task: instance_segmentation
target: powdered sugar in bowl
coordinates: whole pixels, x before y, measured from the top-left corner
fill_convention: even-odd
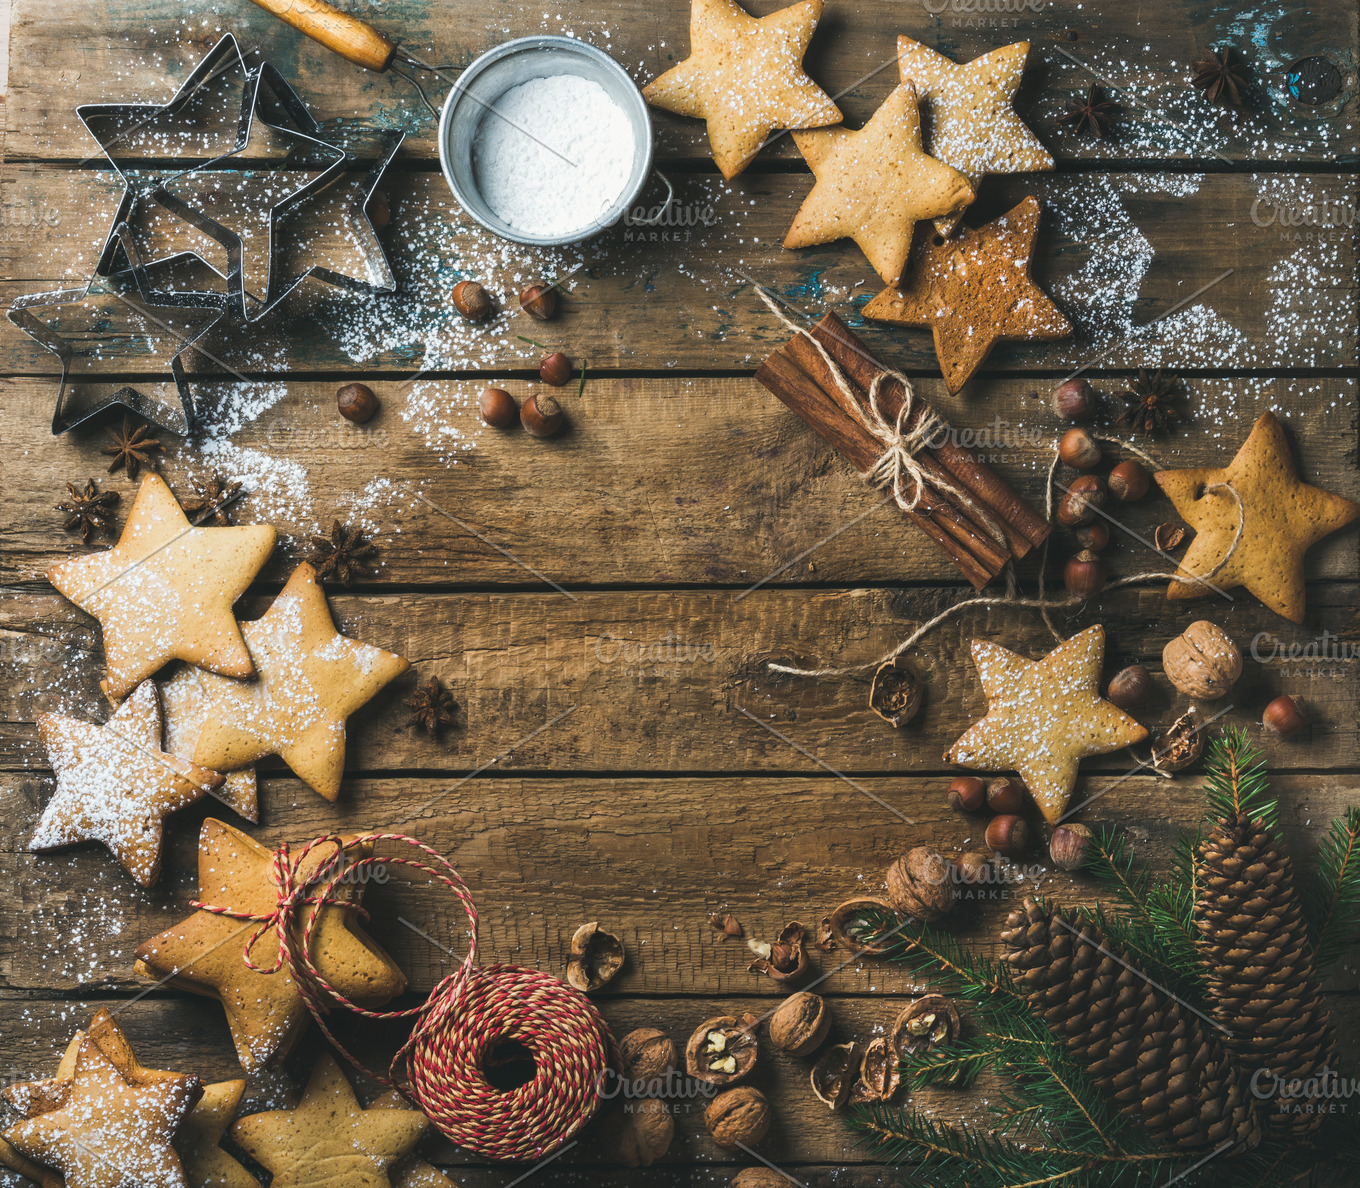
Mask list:
[[[533,245],[561,245],[582,241],[618,220],[635,201],[651,170],[652,130],[647,105],[629,75],[608,54],[587,43],[566,37],[542,35],[511,40],[478,57],[461,75],[443,105],[439,145],[442,169],[461,207],[481,225],[505,239]]]

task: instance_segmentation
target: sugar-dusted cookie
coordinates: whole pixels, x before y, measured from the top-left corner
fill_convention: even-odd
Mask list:
[[[398,1161],[390,1170],[392,1188],[455,1188],[453,1181],[417,1154],[412,1153]],[[371,1103],[368,1109],[391,1109],[408,1110],[413,1107],[402,1094],[394,1090],[380,1096]]]
[[[805,74],[801,62],[822,12],[822,0],[803,0],[759,19],[750,16],[733,0],[692,0],[690,56],[648,84],[642,92],[649,103],[681,115],[705,120],[714,160],[729,181],[746,167],[774,129],[816,128],[841,122],[840,108]]]
[[[154,683],[146,680],[103,726],[56,714],[40,714],[37,722],[40,739],[56,778],[56,788],[29,843],[34,850],[47,850],[89,840],[102,842],[142,887],[153,886],[159,877],[164,817],[200,799],[221,785],[224,776],[162,751],[162,711]]]
[[[4,1133],[4,1138],[19,1154],[64,1176],[66,1188],[190,1188],[178,1155],[171,1144],[176,1132],[202,1094],[198,1077],[183,1075],[132,1082],[89,1034],[80,1041],[64,1102],[56,1108],[22,1119]]]
[[[875,321],[932,329],[936,351],[949,392],[957,392],[980,366],[998,341],[1056,340],[1070,334],[1072,327],[1064,315],[1030,278],[1030,264],[1040,217],[1040,204],[1032,195],[989,224],[977,229],[965,228],[948,238],[928,240],[901,286],[884,289],[864,307],[864,316]]]
[[[273,526],[193,528],[164,480],[150,472],[143,479],[119,542],[111,550],[70,558],[51,567],[46,577],[62,594],[101,622],[108,673],[105,690],[116,701],[175,658],[230,676],[249,677],[254,671],[231,608],[268,558],[276,539]]]
[[[859,132],[836,128],[797,132],[792,136],[816,177],[814,187],[796,215],[783,243],[786,248],[802,248],[846,237],[856,240],[885,284],[898,284],[909,254],[916,221],[961,209],[974,199],[972,187],[961,173],[927,155],[922,148],[920,122],[914,90],[905,84],[896,88]]]
[[[361,1108],[345,1075],[329,1052],[318,1058],[297,1109],[265,1112],[241,1118],[231,1129],[231,1138],[272,1174],[271,1188],[392,1188],[387,1170],[412,1151],[430,1122],[418,1109]]]
[[[1161,471],[1153,477],[1195,533],[1167,593],[1172,600],[1196,598],[1220,590],[1245,587],[1268,607],[1292,622],[1303,622],[1306,600],[1304,565],[1306,552],[1313,544],[1360,517],[1360,504],[1299,481],[1282,425],[1271,411],[1259,417],[1245,443],[1226,467]],[[1242,539],[1232,549],[1240,523]],[[1193,576],[1205,577],[1212,585],[1192,580]],[[1242,500],[1240,512],[1232,491]]]
[[[946,754],[947,761],[975,770],[1018,772],[1050,824],[1062,818],[1074,787],[1080,758],[1108,753],[1145,739],[1148,730],[1098,694],[1105,643],[1104,627],[1096,624],[1064,642],[1039,661],[1031,661],[996,644],[974,639],[971,653],[989,703],[986,716],[971,726]]]
[[[222,1003],[241,1064],[250,1072],[288,1051],[311,1018],[287,967],[268,973],[252,970],[244,961],[244,946],[260,925],[221,913],[201,910],[137,947],[135,968],[140,975],[217,999]],[[199,903],[240,914],[267,915],[277,908],[278,896],[272,877],[272,852],[232,826],[211,818],[203,823],[199,849]],[[308,908],[308,913],[322,912],[313,929],[312,956],[323,977],[341,993],[364,1006],[378,1007],[405,990],[405,977],[389,956],[362,932],[349,909],[332,905]],[[278,958],[277,934],[270,931],[252,948],[252,961],[261,970],[269,970]],[[303,881],[311,877],[335,855],[334,846],[314,848],[298,874]],[[342,893],[357,903],[363,887],[345,886]]]
[[[167,752],[190,761],[208,711],[211,695],[203,671],[189,665],[178,665],[169,679],[159,683],[165,730],[164,748]],[[252,823],[258,822],[258,788],[255,767],[248,766],[238,770],[226,772],[224,782],[213,794],[236,813]]]
[[[338,634],[313,566],[302,562],[263,618],[241,626],[260,678],[252,683],[209,678],[212,700],[194,752],[195,762],[224,772],[242,768],[269,754],[279,754],[297,775],[330,802],[338,797],[345,757],[345,719],[411,666],[403,657]]]
[[[929,150],[933,156],[962,172],[975,190],[984,175],[1052,170],[1055,160],[1012,109],[1011,101],[1021,81],[1030,43],[1020,42],[999,48],[965,64],[958,64],[907,36],[898,36],[898,60],[901,82],[913,85],[928,108]],[[938,224],[942,233],[949,231],[958,219],[949,217]]]

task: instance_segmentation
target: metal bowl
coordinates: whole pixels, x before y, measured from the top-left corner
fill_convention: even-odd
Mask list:
[[[537,35],[508,41],[479,56],[463,72],[444,102],[439,131],[439,148],[442,170],[459,204],[482,227],[509,241],[538,246],[559,246],[579,242],[616,222],[635,201],[650,173],[653,147],[652,126],[646,100],[624,69],[609,54],[587,43],[563,36]],[[596,221],[565,236],[547,237],[528,235],[507,225],[481,198],[472,161],[472,145],[481,123],[492,106],[509,90],[530,79],[572,73],[600,84],[626,114],[635,140],[634,160],[628,181],[615,203]]]

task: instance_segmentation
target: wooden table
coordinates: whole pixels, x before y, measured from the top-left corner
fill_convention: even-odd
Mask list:
[[[659,1025],[681,1042],[704,1017],[772,1007],[780,991],[706,923],[729,910],[759,939],[879,884],[886,864],[913,844],[978,845],[982,826],[946,809],[942,751],[985,705],[967,654],[974,636],[1040,655],[1052,642],[1032,612],[966,612],[916,650],[929,687],[921,718],[896,733],[868,713],[866,676],[821,682],[771,677],[766,662],[865,663],[967,591],[947,561],[749,376],[785,332],[757,301],[749,276],[810,317],[833,307],[982,445],[999,473],[1037,502],[1057,425],[1045,403],[1055,379],[1088,362],[1097,386],[1114,392],[1138,364],[1185,373],[1196,424],[1151,448],[1171,466],[1225,461],[1266,407],[1285,418],[1304,478],[1357,499],[1355,234],[1308,218],[1330,199],[1352,213],[1358,140],[1356,7],[1341,0],[1290,3],[1239,17],[1236,4],[1045,2],[980,16],[981,5],[852,0],[831,4],[807,62],[854,123],[867,118],[891,85],[894,35],[905,32],[961,60],[1022,37],[1034,43],[1020,108],[1060,162],[1053,174],[988,180],[977,211],[986,217],[1035,192],[1048,209],[1034,272],[1080,327],[1073,341],[1000,349],[957,399],[945,395],[927,334],[864,327],[857,311],[877,285],[853,244],[786,253],[779,244],[810,178],[786,136],[731,185],[712,170],[699,125],[657,113],[658,159],[689,225],[616,228],[579,251],[536,254],[491,242],[455,206],[439,171],[430,122],[399,80],[360,73],[239,0],[13,0],[3,171],[3,296],[77,284],[89,276],[119,189],[72,110],[95,99],[162,101],[224,30],[292,77],[320,118],[395,122],[411,133],[385,185],[395,214],[384,236],[401,281],[397,300],[308,291],[295,317],[213,343],[198,372],[262,407],[209,445],[168,439],[162,472],[179,493],[215,469],[265,480],[238,515],[277,523],[282,543],[241,612],[256,617],[331,517],[367,525],[380,547],[381,573],[330,597],[341,629],[411,657],[414,674],[351,721],[348,781],[332,807],[273,765],[263,781],[262,842],[390,823],[443,792],[415,828],[459,866],[479,898],[486,956],[562,972],[574,928],[596,919],[627,943],[626,972],[597,999],[615,1031]],[[67,482],[102,473],[100,429],[49,436],[54,360],[6,323],[0,333],[4,475],[0,820],[0,1078],[41,1076],[98,1003],[116,1003],[143,1061],[221,1079],[236,1068],[218,1007],[163,990],[141,998],[131,950],[187,910],[201,810],[172,821],[161,886],[139,893],[98,848],[34,856],[25,842],[51,787],[33,724],[43,709],[103,718],[97,626],[43,582],[48,563],[82,549],[52,509]],[[1307,622],[1294,628],[1245,595],[1206,605],[1169,604],[1156,584],[1099,598],[1066,625],[1106,624],[1109,671],[1134,660],[1158,670],[1163,644],[1204,613],[1246,645],[1261,634],[1225,721],[1251,725],[1276,692],[1307,702],[1309,731],[1289,743],[1263,737],[1293,836],[1305,846],[1354,795],[1360,695],[1354,660],[1283,661],[1268,645],[1357,637],[1357,533],[1352,527],[1310,553]],[[636,0],[585,6],[506,0],[397,0],[361,8],[407,45],[459,66],[510,35],[566,31],[603,46],[644,82],[686,52],[687,4]],[[870,1185],[892,1179],[808,1091],[807,1064],[766,1051],[758,1080],[777,1107],[767,1155],[808,1185]],[[1126,754],[1084,767],[1088,823],[1123,822],[1154,864],[1202,808],[1197,779],[1126,778]],[[522,334],[589,360],[584,393],[565,389],[571,432],[547,444],[480,426],[474,397],[491,378],[524,396],[540,353]],[[723,1184],[743,1161],[719,1152],[684,1105],[664,1169],[598,1169],[588,1143],[537,1174],[533,1183]],[[502,294],[580,263],[563,316],[542,326],[515,312],[475,332],[458,325],[445,295],[463,274]],[[881,1032],[915,988],[901,970],[853,962],[827,978],[841,1039]],[[1253,81],[1252,115],[1234,122],[1189,88],[1189,62],[1204,44],[1240,47]],[[1287,98],[1281,71],[1314,52],[1349,63],[1348,90],[1331,108],[1309,109]],[[463,719],[442,747],[406,729],[408,689],[432,675],[453,688]],[[1057,119],[1096,77],[1124,110],[1109,141],[1077,140]],[[379,928],[418,990],[448,970],[446,955],[405,928]],[[457,929],[451,904],[431,894],[377,902],[438,937]],[[335,416],[334,388],[359,378],[380,392],[383,413],[361,429]],[[520,1172],[437,1150],[458,1184],[504,1186]],[[1128,536],[1107,554],[1116,574],[1157,560]],[[1334,980],[1334,1009],[1347,1020],[1357,1011],[1352,960]],[[946,1116],[978,1114],[982,1093],[925,1098]],[[1141,534],[1175,514],[1150,497],[1128,519]],[[1091,887],[1067,876],[1043,880],[1049,894],[1086,900]],[[1006,905],[995,905],[965,930],[987,946]],[[252,1100],[280,1099],[284,1074],[252,1084]],[[286,1067],[295,1081],[318,1049],[313,1036]],[[1167,693],[1151,715],[1165,725],[1175,704]]]

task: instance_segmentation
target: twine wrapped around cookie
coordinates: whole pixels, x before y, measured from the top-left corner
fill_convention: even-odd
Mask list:
[[[618,1064],[617,1047],[605,1022],[588,998],[552,975],[512,965],[477,966],[478,913],[471,892],[450,862],[436,850],[409,836],[392,833],[370,833],[347,838],[335,835],[314,839],[294,854],[286,842],[275,849],[270,873],[279,897],[271,913],[250,913],[199,902],[197,908],[260,925],[246,941],[243,956],[248,967],[268,974],[287,967],[306,1005],[326,1038],[356,1069],[410,1098],[453,1143],[494,1160],[533,1160],[559,1149],[589,1121],[600,1102],[597,1088],[609,1066]],[[415,1008],[387,1011],[371,1010],[354,1003],[326,980],[312,959],[312,932],[324,906],[363,911],[343,889],[371,867],[403,867],[426,874],[452,892],[468,918],[468,948],[463,960]],[[326,1017],[336,1006],[372,1020],[415,1019],[411,1034],[392,1060],[386,1077],[373,1073],[346,1050],[327,1025]],[[511,1040],[523,1045],[534,1056],[535,1076],[519,1087],[504,1091],[492,1085],[483,1071],[493,1049]],[[349,851],[386,842],[409,846],[425,857],[390,857],[371,852],[352,859]],[[275,934],[279,953],[272,966],[257,965],[251,955],[256,945],[269,933]],[[331,845],[335,851],[309,879],[300,875],[313,851]]]

